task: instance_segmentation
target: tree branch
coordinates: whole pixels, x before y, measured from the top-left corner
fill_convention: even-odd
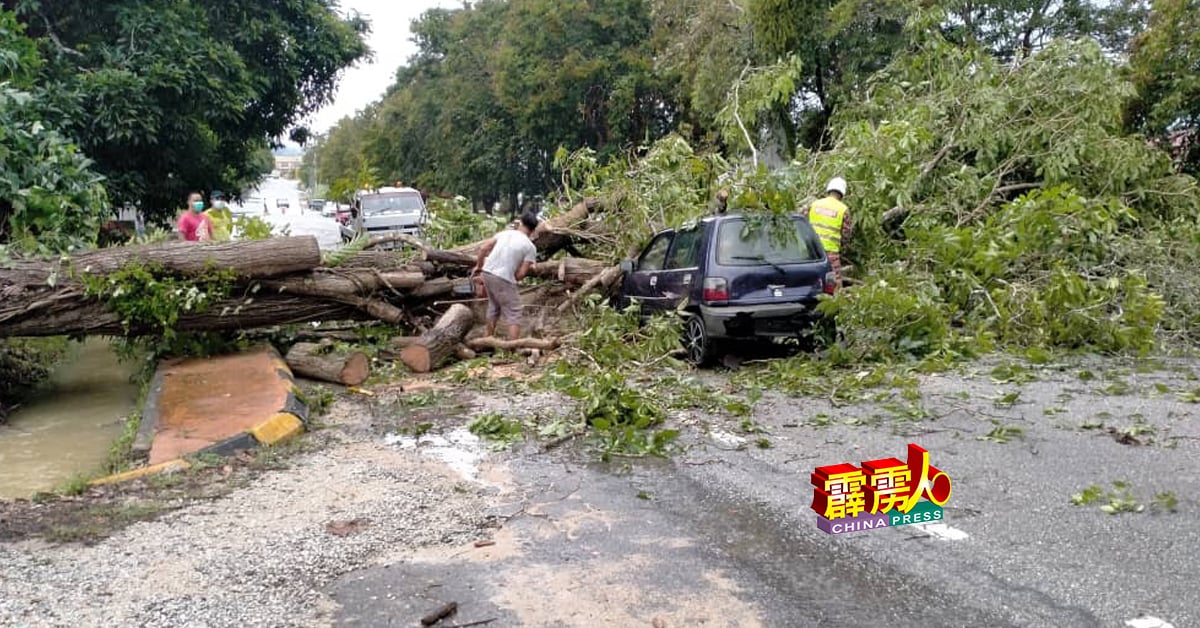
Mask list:
[[[749,60],[734,86],[733,116],[743,134],[752,153],[752,162],[756,170],[758,165],[758,152],[744,124],[739,112],[739,90],[740,86],[751,66]]]
[[[83,58],[84,54],[63,44],[61,40],[57,36],[54,31],[51,22],[44,12],[39,10],[39,14],[45,24],[47,37],[52,41],[61,52],[70,54]]]

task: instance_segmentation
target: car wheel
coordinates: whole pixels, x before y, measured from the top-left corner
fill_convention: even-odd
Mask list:
[[[702,318],[698,316],[687,316],[684,332],[683,342],[688,361],[696,366],[706,366],[711,362],[715,354],[712,340],[709,336]]]

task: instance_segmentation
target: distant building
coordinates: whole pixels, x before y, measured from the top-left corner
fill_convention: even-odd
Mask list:
[[[275,155],[275,168],[281,176],[288,177],[294,176],[301,166],[303,159],[303,155]]]

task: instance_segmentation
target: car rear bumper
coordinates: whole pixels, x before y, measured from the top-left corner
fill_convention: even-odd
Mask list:
[[[821,319],[821,315],[815,310],[815,303],[793,303],[719,307],[701,306],[700,312],[710,337],[792,337],[805,330],[809,329]]]

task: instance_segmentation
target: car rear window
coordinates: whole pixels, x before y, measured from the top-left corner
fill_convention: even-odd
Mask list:
[[[781,231],[777,226],[773,229],[767,225],[753,225],[742,219],[732,219],[720,223],[718,230],[717,261],[722,266],[750,266],[764,263],[781,264],[793,264],[819,261],[821,257],[811,227],[801,219],[793,219],[794,230],[784,227]]]

